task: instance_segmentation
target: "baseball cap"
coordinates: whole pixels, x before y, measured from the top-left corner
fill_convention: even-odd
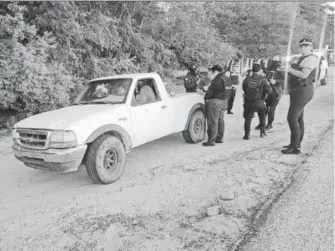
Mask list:
[[[215,71],[222,72],[223,69],[220,65],[216,64],[218,65],[214,65],[212,66],[210,65],[208,69],[209,70],[213,72]]]
[[[299,42],[299,46],[306,45],[311,45],[312,47],[313,44],[311,40],[306,38],[302,38]]]

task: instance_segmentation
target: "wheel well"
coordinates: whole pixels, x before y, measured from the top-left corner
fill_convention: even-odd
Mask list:
[[[103,135],[105,135],[105,134],[117,137],[122,143],[127,153],[128,152],[130,151],[129,147],[128,150],[127,151],[127,146],[130,147],[131,146],[126,144],[128,143],[125,143],[123,138],[120,132],[113,130],[109,130],[111,131],[107,131],[103,133],[102,133],[96,137],[93,141],[87,142],[87,146],[89,147],[95,140]],[[82,163],[85,163],[86,161],[87,154],[88,152],[88,147],[83,158]]]
[[[114,136],[121,140],[121,141],[123,144],[127,153],[131,151],[132,147],[132,144],[130,136],[127,132],[126,130],[119,126],[115,125],[106,125],[97,129],[90,135],[86,141],[86,145],[87,143],[88,145],[93,142],[99,137],[102,135],[106,134]]]

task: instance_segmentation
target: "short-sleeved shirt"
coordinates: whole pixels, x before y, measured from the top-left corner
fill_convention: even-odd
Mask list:
[[[319,64],[319,60],[318,60],[317,56],[313,55],[311,55],[307,57],[303,59],[304,60],[300,63],[300,67],[305,68],[307,68],[311,70],[318,68]]]

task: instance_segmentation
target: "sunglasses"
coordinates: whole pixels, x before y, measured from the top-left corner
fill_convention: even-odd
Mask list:
[[[308,44],[302,44],[298,46],[301,48],[302,47],[308,47],[312,45]]]

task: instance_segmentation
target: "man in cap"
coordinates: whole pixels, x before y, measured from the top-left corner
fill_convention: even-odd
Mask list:
[[[212,80],[210,85],[205,95],[206,115],[207,119],[208,131],[208,141],[203,143],[203,146],[215,146],[215,143],[223,143],[224,132],[225,130],[224,116],[224,112],[227,106],[227,102],[226,85],[228,78],[224,75],[222,67],[219,65],[215,65],[210,68],[209,69],[208,77]]]
[[[314,92],[314,83],[316,80],[316,72],[318,67],[319,61],[318,57],[313,54],[313,46],[312,41],[306,38],[304,38],[299,41],[299,46],[302,56],[299,57],[297,61],[288,68],[288,91],[290,98],[290,104],[287,117],[288,122],[291,133],[290,138],[290,144],[285,146],[281,153],[286,154],[299,154],[302,140],[304,135],[304,122],[303,118],[304,114],[304,108],[309,101],[313,98]]]
[[[252,72],[253,72],[252,76],[246,78],[243,82],[242,86],[244,93],[244,111],[243,115],[245,120],[244,127],[245,134],[243,139],[248,140],[250,136],[250,127],[254,112],[257,112],[260,122],[260,137],[266,136],[265,129],[265,120],[266,108],[264,103],[267,96],[271,94],[271,89],[266,79],[261,75],[262,73],[261,64],[254,64],[252,68]]]
[[[184,85],[186,92],[196,92],[197,86],[197,84],[199,80],[198,71],[198,67],[194,64],[192,64],[189,68],[189,70],[187,74],[184,79]]]
[[[240,75],[238,71],[238,67],[239,59],[237,58],[233,58],[235,59],[231,60],[227,70],[228,75],[229,74],[230,83],[231,84],[227,85],[227,98],[228,102],[227,113],[229,114],[233,114],[232,110],[236,93],[236,87],[238,86],[240,79]]]
[[[280,57],[277,55],[273,57],[272,63],[266,71],[267,73],[267,79],[270,84],[272,91],[265,101],[266,105],[267,121],[266,129],[269,130],[273,128],[273,124],[275,113],[276,108],[282,95],[282,92],[284,88],[284,74],[281,70],[280,72],[281,62]],[[260,125],[259,125],[254,129],[258,130],[260,129]]]

